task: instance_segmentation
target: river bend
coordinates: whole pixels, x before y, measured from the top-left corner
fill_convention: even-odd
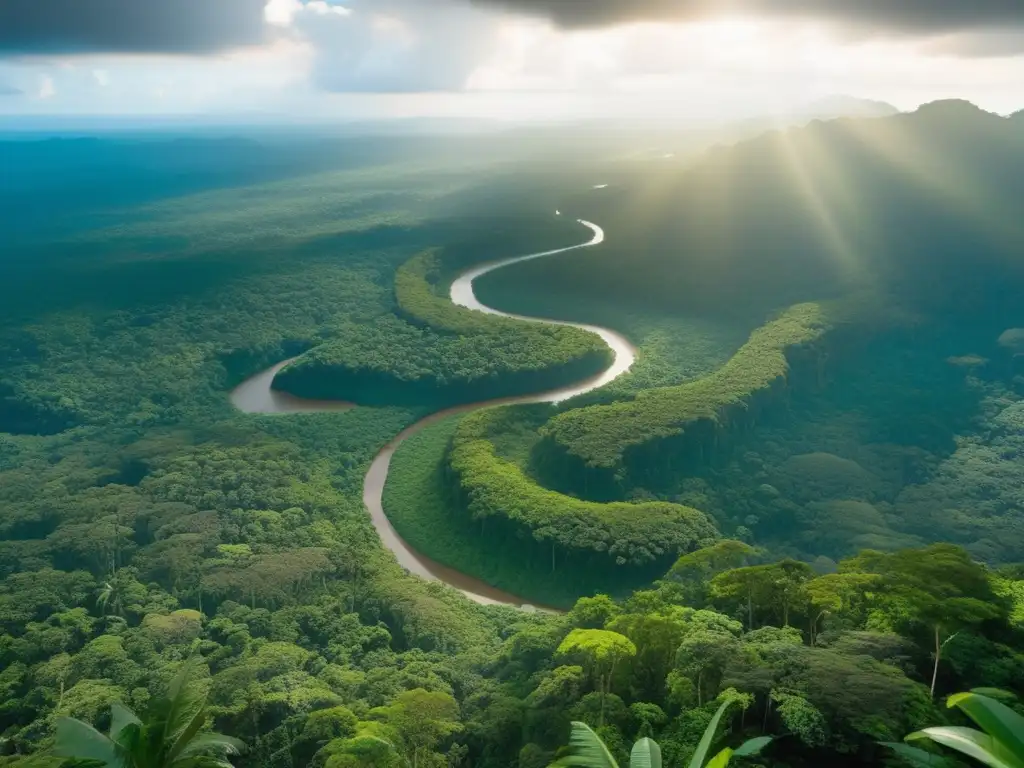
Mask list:
[[[424,428],[449,416],[465,413],[484,407],[503,404],[556,403],[605,385],[629,370],[636,358],[636,349],[623,335],[606,328],[544,318],[505,313],[483,304],[476,297],[473,286],[475,280],[498,269],[526,261],[549,257],[597,245],[604,241],[604,232],[598,225],[582,220],[577,221],[593,233],[592,239],[578,245],[500,260],[476,266],[459,275],[452,284],[450,293],[453,303],[477,311],[518,320],[576,327],[599,335],[614,353],[613,363],[603,372],[578,383],[543,392],[457,406],[430,415],[403,430],[376,455],[365,477],[363,491],[363,500],[383,544],[406,570],[424,579],[441,581],[461,591],[477,603],[527,606],[527,601],[439,563],[415,551],[398,534],[388,519],[383,508],[382,498],[394,452],[401,443]],[[244,381],[231,392],[231,402],[242,412],[264,414],[281,414],[338,411],[353,407],[351,403],[303,399],[272,389],[275,374],[293,360],[289,358]]]

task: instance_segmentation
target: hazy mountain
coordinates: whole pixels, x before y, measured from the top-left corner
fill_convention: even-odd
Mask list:
[[[811,102],[796,110],[794,114],[809,119],[832,119],[842,117],[886,117],[899,114],[900,110],[886,102],[860,98],[844,95],[832,95]]]
[[[735,141],[749,139],[767,131],[803,126],[815,120],[831,120],[843,118],[875,118],[888,117],[900,114],[900,110],[888,103],[841,95],[835,95],[816,100],[793,108],[770,115],[756,117],[736,124],[728,129],[723,140],[731,139]]]
[[[529,282],[608,299],[628,295],[638,302],[711,310],[747,307],[749,295],[775,304],[821,297],[866,283],[881,284],[902,292],[909,301],[946,301],[950,292],[985,295],[993,302],[1011,289],[1024,247],[1024,231],[1018,214],[1024,201],[1024,136],[1019,122],[986,112],[967,102],[945,101],[926,105],[915,112],[877,119],[845,118],[769,133],[735,145],[716,147],[686,170],[639,179],[599,201],[583,197],[573,213],[592,216],[606,227],[609,245],[597,256],[571,257],[522,270]]]
[[[729,145],[755,138],[765,132],[803,126],[815,120],[830,120],[847,117],[868,118],[888,117],[901,113],[895,106],[883,102],[838,95],[823,98],[772,114],[760,115],[737,121],[698,129],[688,128],[678,129],[672,137],[663,137],[664,143],[679,156],[686,156],[718,144]]]

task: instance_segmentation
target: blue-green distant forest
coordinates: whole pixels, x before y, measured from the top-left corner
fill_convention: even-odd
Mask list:
[[[765,766],[955,764],[937,752],[902,753],[884,745],[926,726],[967,723],[943,699],[968,688],[1003,688],[1011,708],[1024,693],[1024,226],[1024,116],[996,117],[963,102],[937,102],[908,115],[823,121],[722,144],[611,132],[582,141],[570,127],[467,135],[191,134],[0,135],[0,728],[0,767],[89,768],[100,753],[67,746],[68,733],[123,732],[126,707],[159,726],[184,678],[201,725],[241,740],[238,768],[544,768],[564,755],[572,721],[588,723],[623,765],[637,738],[656,738],[667,766],[688,763],[722,702],[734,703],[715,733],[729,747],[761,734],[778,737],[750,763]],[[473,313],[449,302],[451,282],[470,265],[581,244],[591,236],[576,218],[602,226],[604,243],[491,271],[475,284],[478,299],[505,312],[597,325],[620,332],[637,347],[633,368],[609,384],[555,404],[469,405],[571,385],[605,370],[614,355],[593,332]],[[383,491],[383,511],[410,547],[435,562],[515,596],[524,606],[479,604],[449,585],[412,576],[382,542],[364,505],[364,480],[374,458],[403,430],[451,406],[467,407],[418,431],[396,449]],[[278,395],[352,402],[350,409],[281,414],[244,413],[232,404],[234,387],[292,357],[272,381]]]

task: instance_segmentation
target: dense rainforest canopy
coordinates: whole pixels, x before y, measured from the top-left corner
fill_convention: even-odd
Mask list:
[[[637,738],[656,738],[667,766],[687,762],[722,702],[733,702],[717,736],[728,747],[760,734],[780,736],[756,759],[760,765],[896,764],[887,743],[926,726],[964,723],[943,697],[977,686],[1024,694],[1024,512],[1019,220],[1001,212],[1021,202],[1019,130],[962,104],[948,104],[885,120],[818,124],[713,151],[690,167],[652,168],[649,160],[529,162],[529,143],[518,146],[516,169],[493,162],[489,143],[387,147],[388,138],[347,145],[327,167],[306,149],[272,150],[259,168],[249,144],[102,141],[2,144],[22,181],[47,158],[66,158],[68,208],[50,230],[24,212],[55,189],[24,183],[24,202],[0,209],[0,226],[16,247],[0,260],[0,466],[0,764],[25,768],[98,755],[74,747],[87,722],[100,737],[158,733],[188,679],[187,711],[199,744],[216,745],[240,768],[545,767],[564,753],[572,720],[590,724],[621,764]],[[640,350],[634,369],[609,386],[562,403],[484,410],[437,423],[398,447],[383,502],[400,534],[429,557],[555,611],[477,605],[449,587],[409,576],[382,546],[362,503],[363,479],[373,457],[401,431],[441,405],[500,395],[584,376],[605,366],[609,353],[589,334],[468,314],[445,300],[452,278],[468,264],[580,242],[569,215],[601,221],[607,243],[483,278],[479,298],[505,310],[607,325],[628,335]],[[230,388],[273,363],[299,355],[280,384],[306,370],[324,388],[294,391],[361,402],[347,411],[271,417],[232,409]],[[956,179],[979,205],[956,207],[946,186],[929,198],[916,185],[919,171]],[[828,316],[836,301],[866,295],[885,310]],[[186,185],[169,172],[186,155],[209,172]],[[829,185],[818,157],[846,168],[848,186]],[[713,211],[716,198],[734,205],[732,230]],[[170,765],[174,744],[146,742]],[[793,156],[811,170],[794,182]],[[594,190],[597,169],[612,183]]]
[[[613,360],[610,351],[596,335],[570,327],[524,323],[487,315],[453,305],[447,296],[440,293],[449,283],[441,279],[459,259],[432,251],[420,254],[401,266],[395,274],[396,317],[383,318],[371,326],[355,324],[339,335],[339,339],[314,348],[275,376],[274,388],[312,399],[338,399],[366,405],[428,405],[435,408],[551,389],[583,379],[606,368]],[[541,241],[543,227],[533,227],[530,239],[521,232],[493,232],[499,249],[487,255],[489,260],[508,256]],[[548,223],[547,242],[577,244],[582,228],[557,218],[541,220]]]

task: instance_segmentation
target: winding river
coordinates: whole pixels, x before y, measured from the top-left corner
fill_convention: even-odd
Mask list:
[[[385,514],[382,498],[392,458],[399,445],[418,431],[449,416],[468,412],[486,406],[523,403],[556,403],[603,386],[629,370],[636,358],[636,348],[623,336],[607,328],[542,318],[505,313],[482,304],[474,294],[473,283],[477,278],[501,268],[526,261],[553,256],[597,245],[604,241],[604,232],[598,225],[582,220],[577,220],[594,234],[589,241],[573,246],[491,262],[471,268],[459,276],[451,286],[452,303],[474,310],[529,322],[538,322],[576,327],[598,334],[614,352],[613,364],[601,373],[578,383],[540,393],[462,405],[432,414],[402,431],[376,455],[364,479],[363,500],[382,542],[406,570],[424,579],[441,581],[461,591],[474,601],[484,604],[526,605],[528,601],[497,589],[480,580],[447,567],[415,551],[399,536]],[[305,413],[344,410],[354,406],[350,403],[301,399],[273,389],[272,382],[277,372],[291,362],[294,358],[281,362],[243,382],[231,394],[231,402],[240,410],[248,413],[269,414]]]

